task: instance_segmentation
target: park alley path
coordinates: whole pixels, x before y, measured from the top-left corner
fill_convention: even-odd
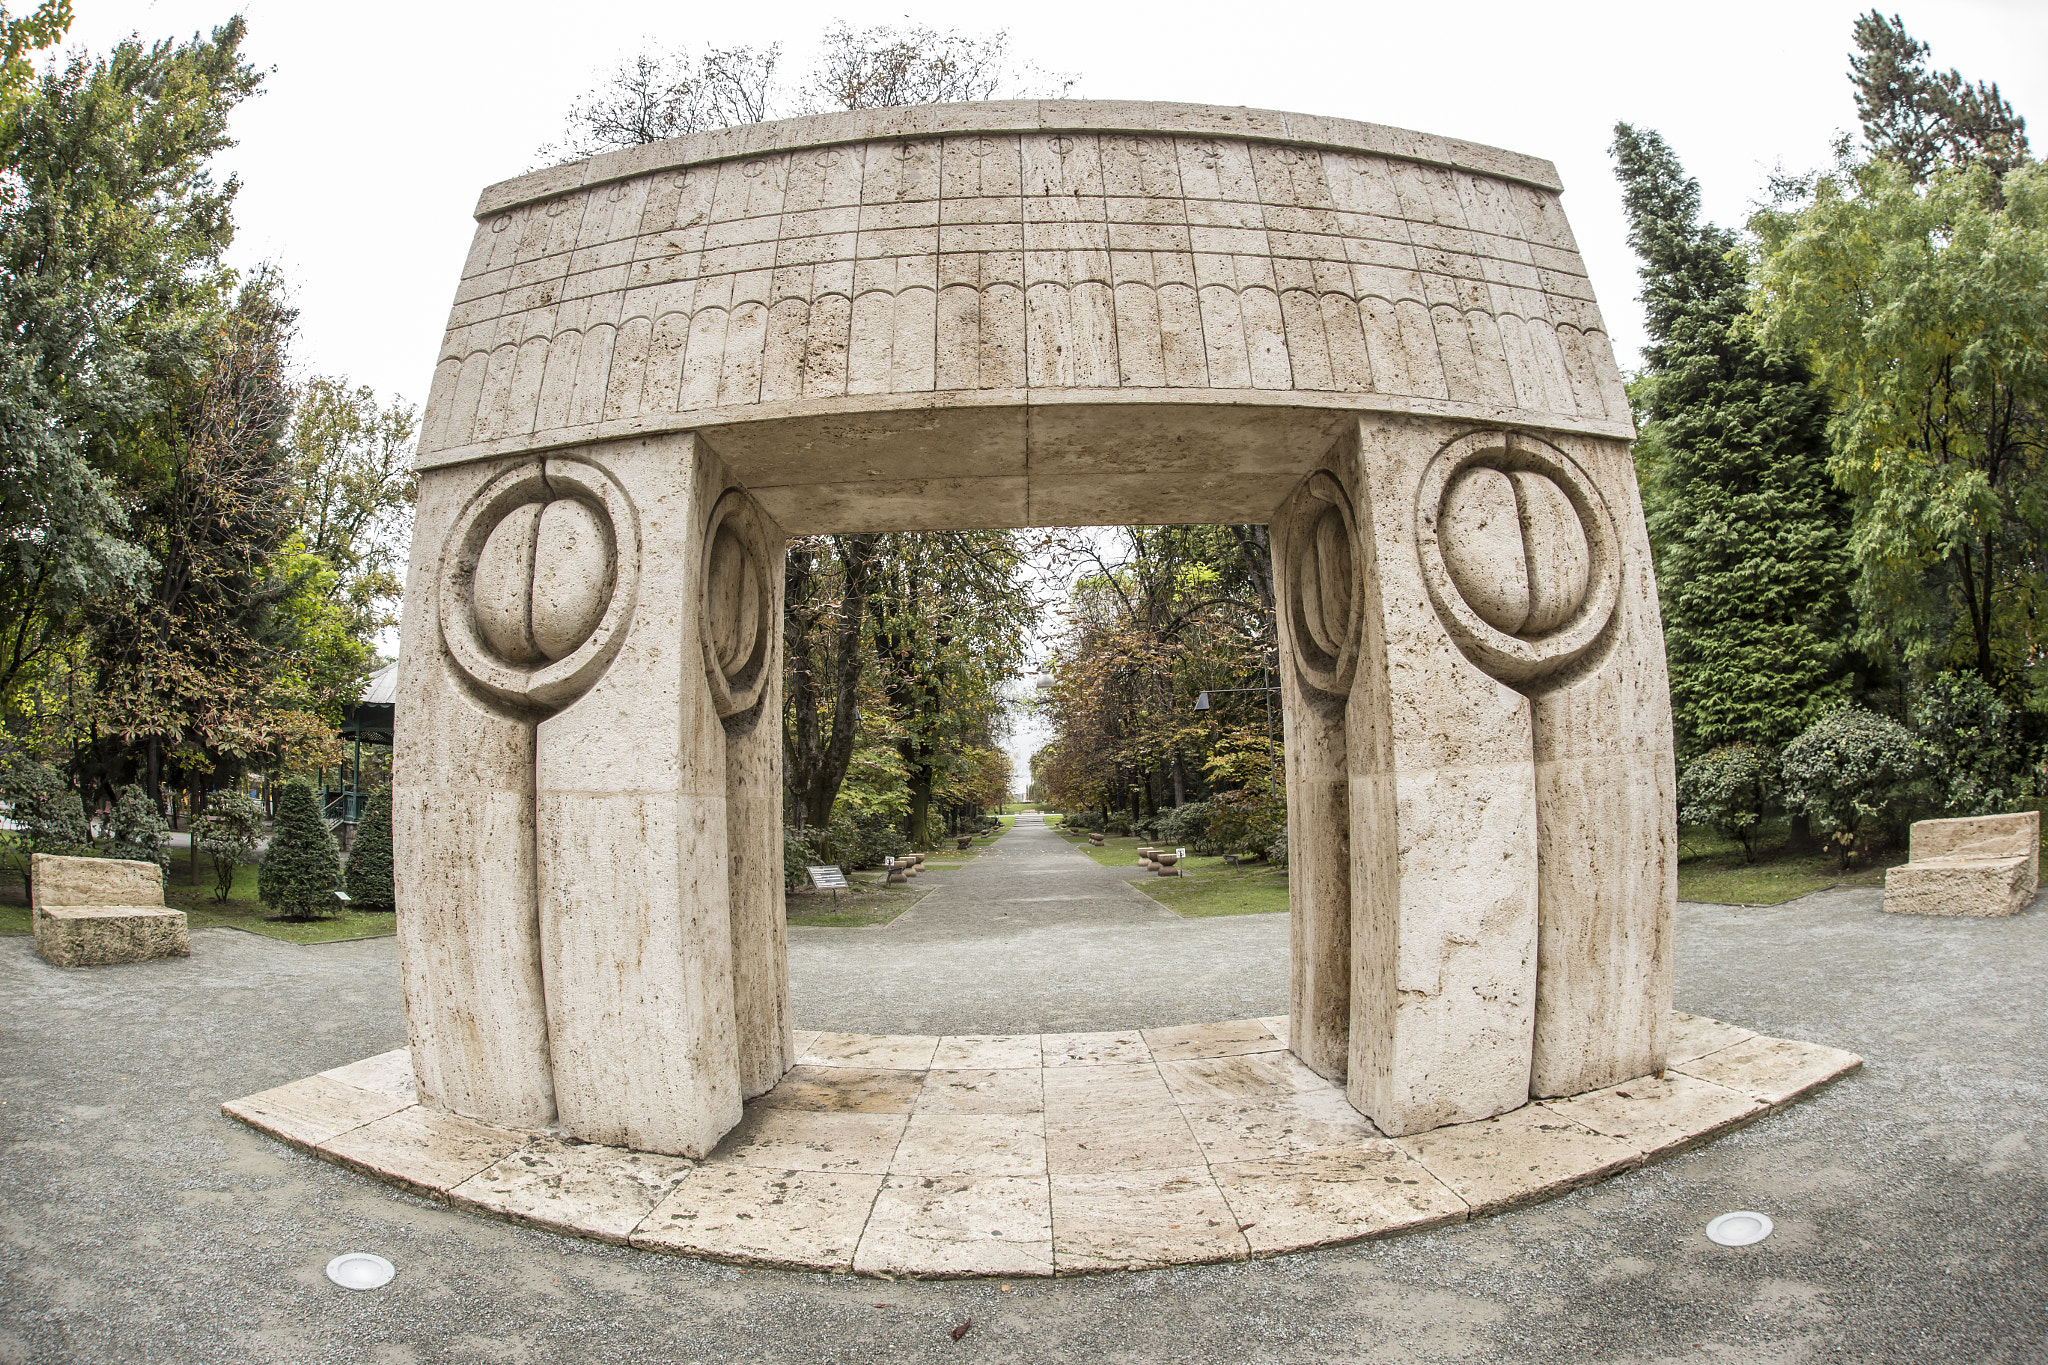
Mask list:
[[[958,869],[929,874],[945,882],[889,925],[860,929],[793,927],[788,931],[792,1002],[797,1027],[874,1033],[1003,1034],[1146,1028],[1281,1014],[1287,1009],[1288,925],[1284,913],[1185,920],[1133,889],[1128,875],[1101,866],[1046,827],[1041,814],[1024,813],[1011,831]]]

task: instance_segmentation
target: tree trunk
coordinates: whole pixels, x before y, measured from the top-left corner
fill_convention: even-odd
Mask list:
[[[1790,817],[1788,838],[1786,847],[1788,852],[1811,852],[1816,845],[1811,830],[1810,817],[1804,812],[1793,812]]]
[[[909,784],[911,800],[908,822],[908,838],[914,850],[928,849],[932,842],[930,832],[930,812],[933,781],[933,775],[930,767],[919,764],[912,767]]]
[[[873,534],[833,538],[843,577],[841,600],[832,614],[832,646],[829,671],[832,689],[830,733],[821,733],[818,715],[820,704],[814,630],[820,616],[814,612],[807,621],[799,612],[786,612],[785,626],[792,722],[787,748],[791,790],[807,824],[821,828],[829,826],[832,808],[848,770],[858,731],[858,685],[867,658],[862,639],[873,568],[882,536]],[[813,599],[817,577],[814,552],[792,552],[785,576],[791,606]]]
[[[1172,791],[1174,808],[1178,809],[1186,804],[1184,767],[1182,755],[1177,746],[1172,750],[1171,761]]]
[[[199,866],[200,842],[200,819],[203,813],[203,783],[195,778],[189,792],[189,810],[188,827],[189,849],[188,868],[190,885],[198,886],[201,882]]]

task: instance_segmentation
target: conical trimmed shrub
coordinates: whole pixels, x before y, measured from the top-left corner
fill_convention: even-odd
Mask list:
[[[302,781],[286,785],[279,799],[274,831],[258,875],[258,896],[278,914],[293,917],[333,914],[344,908],[334,894],[341,887],[342,871],[338,845],[322,817],[316,793]]]
[[[351,899],[353,909],[387,911],[395,908],[393,873],[390,788],[379,788],[371,797],[347,860],[345,888]]]

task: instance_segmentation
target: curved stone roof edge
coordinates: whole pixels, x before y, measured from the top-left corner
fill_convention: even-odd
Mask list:
[[[1188,135],[1293,143],[1455,168],[1559,193],[1563,188],[1551,161],[1466,141],[1353,120],[1271,110],[1164,102],[1068,100],[1026,100],[923,105],[809,115],[688,135],[536,171],[489,186],[482,193],[474,213],[478,219],[572,191],[680,167],[823,145],[972,134],[1053,131]]]

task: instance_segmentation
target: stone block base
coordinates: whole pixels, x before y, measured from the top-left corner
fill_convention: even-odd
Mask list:
[[[1971,857],[1926,859],[1890,869],[1886,876],[1883,910],[1893,913],[1950,916],[2010,916],[2028,905],[2036,889],[2030,876],[2030,860],[2023,856],[1994,858]]]
[[[417,1104],[408,1052],[399,1050],[222,1105],[225,1114],[292,1145],[439,1202],[613,1244],[734,1263],[899,1277],[1044,1276],[1236,1260],[1408,1233],[1514,1209],[1671,1155],[1762,1117],[1862,1065],[1854,1054],[1676,1015],[1669,1071],[1568,1099],[1538,1101],[1498,1118],[1390,1140],[1287,1051],[1285,1018],[1115,1033],[954,1038],[798,1033],[799,1062],[702,1161],[495,1128]]]
[[[120,964],[191,955],[186,916],[182,911],[158,907],[44,906],[35,911],[34,928],[37,949],[49,962],[62,967],[84,967]]]

